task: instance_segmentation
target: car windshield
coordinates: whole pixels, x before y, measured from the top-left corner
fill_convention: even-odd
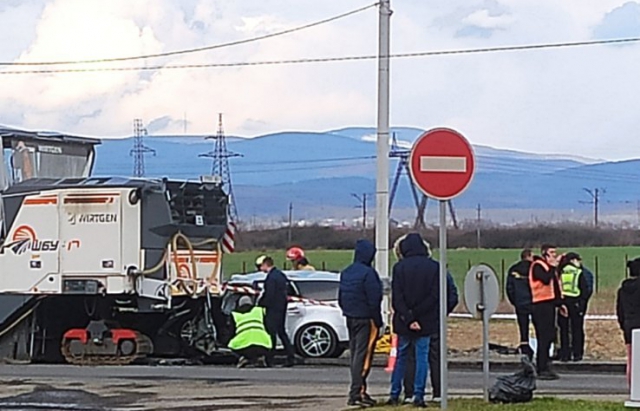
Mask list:
[[[339,282],[335,281],[297,281],[296,285],[299,290],[302,297],[319,301],[334,301],[338,299]]]

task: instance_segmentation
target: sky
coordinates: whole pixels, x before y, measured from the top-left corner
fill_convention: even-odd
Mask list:
[[[377,64],[369,61],[176,70],[6,75],[0,78],[0,124],[30,129],[51,130],[101,137],[120,137],[132,134],[133,118],[142,118],[151,134],[190,134],[213,133],[217,127],[217,113],[223,112],[226,134],[250,137],[280,131],[321,131],[350,126],[376,126]],[[614,160],[640,157],[640,111],[637,103],[640,90],[640,44],[398,59],[391,62],[391,125],[425,128],[445,126],[457,129],[475,144],[540,153],[556,153]],[[259,36],[317,21],[371,4],[368,0],[180,0],[4,0],[0,1],[0,62],[23,62],[120,57],[198,47]],[[392,53],[575,41],[640,36],[640,2],[619,0],[392,0]],[[165,58],[101,64],[105,67],[202,63],[223,63],[376,54],[378,15],[372,7],[362,13],[299,32],[229,48]],[[2,67],[0,71],[17,70],[21,67]]]

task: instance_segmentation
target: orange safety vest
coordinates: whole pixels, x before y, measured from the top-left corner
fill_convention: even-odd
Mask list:
[[[531,265],[529,275],[529,282],[532,294],[532,302],[536,303],[554,300],[556,298],[555,291],[555,283],[557,280],[556,274],[549,284],[545,284],[533,276],[534,267],[537,265],[541,265],[546,271],[549,271],[551,267],[543,260],[535,260]]]

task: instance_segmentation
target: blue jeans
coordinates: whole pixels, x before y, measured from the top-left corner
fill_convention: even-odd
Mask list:
[[[427,377],[429,369],[429,365],[428,361],[429,353],[430,337],[421,337],[414,339],[404,336],[398,336],[398,354],[396,363],[391,376],[391,387],[390,398],[398,399],[402,390],[403,381],[405,373],[407,359],[411,341],[415,343],[415,355],[416,367],[414,385],[414,399],[422,401],[425,395]]]

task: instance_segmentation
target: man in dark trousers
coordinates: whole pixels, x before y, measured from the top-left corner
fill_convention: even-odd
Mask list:
[[[347,321],[349,338],[351,384],[349,393],[348,406],[373,407],[377,403],[368,395],[366,381],[371,368],[376,342],[383,327],[381,308],[382,298],[382,284],[378,274],[372,267],[372,262],[376,251],[374,246],[369,240],[357,240],[354,255],[354,262],[341,272],[339,290],[339,305]]]
[[[256,261],[256,267],[267,274],[264,284],[264,289],[259,301],[259,305],[265,308],[265,326],[271,337],[273,347],[267,358],[267,365],[272,367],[276,348],[277,337],[283,344],[286,354],[286,360],[285,367],[292,367],[295,361],[294,354],[294,349],[290,341],[285,328],[285,324],[287,308],[288,280],[284,273],[275,267],[272,257],[267,256],[259,256]]]
[[[561,260],[559,267],[559,272],[564,300],[568,310],[568,317],[559,316],[558,321],[558,325],[560,329],[560,348],[558,352],[558,357],[560,361],[565,362],[571,361],[578,362],[583,359],[585,339],[584,326],[584,320],[588,303],[591,296],[591,289],[584,271],[579,254],[572,252],[568,252]]]
[[[508,270],[506,289],[508,300],[515,308],[520,338],[519,347],[518,349],[521,355],[525,355],[532,359],[533,357],[533,351],[529,345],[529,330],[530,318],[532,311],[532,296],[529,281],[529,273],[533,257],[532,249],[523,249],[520,255],[520,261],[511,266]]]
[[[432,385],[432,400],[438,402],[441,400],[440,359],[439,306],[438,304],[438,327],[436,332],[430,336],[429,355],[430,380]],[[409,351],[404,381],[404,392],[405,398],[404,403],[409,405],[413,400],[414,395],[415,373],[415,346],[412,344]],[[459,301],[458,292],[453,278],[450,273],[447,273],[447,314],[450,314],[455,308]],[[397,253],[398,259],[402,258],[403,252],[402,243],[400,241]],[[431,257],[432,255],[429,243],[425,241],[428,256]]]
[[[412,342],[415,348],[415,375],[413,404],[418,407],[426,407],[424,398],[429,365],[430,337],[438,332],[439,277],[439,263],[429,257],[427,247],[418,233],[410,233],[402,242],[402,259],[393,266],[392,284],[393,328],[398,336],[398,355],[391,379],[390,397],[386,404],[396,407],[400,402],[399,397],[402,390],[402,383],[405,376],[407,357]]]
[[[556,309],[560,306],[560,315],[567,316],[567,309],[563,301],[560,283],[557,272],[557,258],[555,246],[546,244],[541,247],[541,257],[535,256],[530,269],[529,282],[532,293],[532,317],[537,339],[537,366],[538,378],[542,380],[554,380],[559,378],[558,374],[551,370],[550,363],[549,351],[556,334]]]
[[[627,263],[630,278],[625,279],[618,290],[616,301],[616,313],[619,325],[623,332],[623,336],[627,351],[627,378],[628,386],[631,387],[632,343],[632,337],[633,331],[640,328],[640,258],[637,258]]]

